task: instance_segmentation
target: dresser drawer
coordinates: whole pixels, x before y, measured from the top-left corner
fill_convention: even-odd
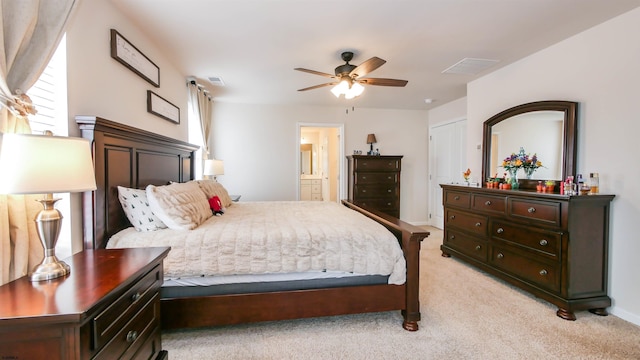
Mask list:
[[[470,206],[470,194],[461,192],[450,191],[446,191],[444,197],[444,206],[454,206],[468,209]]]
[[[561,226],[561,210],[562,202],[540,201],[514,198],[510,200],[510,216],[517,218],[528,220],[555,226]]]
[[[360,199],[375,198],[385,198],[390,199],[395,198],[399,198],[399,187],[395,184],[373,184],[357,185],[357,183],[354,187],[354,192],[356,197]]]
[[[141,309],[138,313],[133,315],[125,325],[118,329],[119,330],[113,338],[98,354],[94,359],[131,358],[145,344],[147,339],[153,334],[159,330],[160,322],[160,296],[157,291]]]
[[[497,268],[523,279],[543,288],[556,292],[560,291],[560,276],[559,263],[550,261],[546,262],[539,257],[533,258],[526,256],[514,250],[508,245],[502,246],[493,243],[491,253],[490,264]]]
[[[354,200],[354,204],[361,206],[380,210],[384,212],[395,211],[399,210],[399,200],[394,198],[374,198],[372,199],[364,199]]]
[[[471,208],[480,211],[495,214],[506,214],[506,203],[507,205],[506,197],[504,196],[482,195],[476,194],[472,196]]]
[[[157,266],[132,286],[114,302],[98,315],[92,319],[93,327],[93,349],[97,349],[101,347],[106,343],[134,316],[135,316],[152,297],[157,294],[161,285],[162,273],[162,268]]]
[[[494,238],[504,240],[557,259],[560,255],[562,233],[539,230],[529,227],[525,227],[499,221],[494,221],[491,225],[490,235]]]
[[[400,159],[387,159],[376,157],[369,158],[358,158],[354,159],[355,164],[355,168],[358,171],[400,171]]]
[[[460,232],[450,229],[446,229],[443,241],[444,245],[472,257],[485,262],[487,261],[487,242],[476,237],[470,236]]]
[[[382,183],[389,184],[394,184],[398,182],[398,172],[359,172],[354,175],[354,180],[355,184],[378,184]]]
[[[487,233],[487,217],[475,214],[472,214],[460,211],[452,210],[447,210],[446,213],[445,225],[447,228],[451,226],[471,232],[480,235],[485,236]]]

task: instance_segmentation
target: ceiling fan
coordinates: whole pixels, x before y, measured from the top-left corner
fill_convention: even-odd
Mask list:
[[[404,87],[409,82],[406,80],[379,78],[362,78],[387,62],[377,57],[373,57],[367,60],[358,66],[349,63],[353,57],[353,52],[346,51],[341,54],[342,60],[346,63],[335,68],[335,75],[303,68],[295,68],[294,70],[305,72],[334,79],[330,82],[300,89],[297,91],[305,91],[328,86],[336,85],[331,91],[337,97],[344,94],[345,98],[349,99],[360,95],[364,89],[363,85],[391,86],[398,87]]]

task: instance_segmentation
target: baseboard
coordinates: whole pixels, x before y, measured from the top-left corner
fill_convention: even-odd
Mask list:
[[[613,315],[631,323],[635,325],[640,326],[640,316],[636,314],[631,313],[623,309],[614,306],[614,307],[609,308],[609,313]]]

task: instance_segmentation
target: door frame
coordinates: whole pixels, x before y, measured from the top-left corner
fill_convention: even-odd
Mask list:
[[[344,149],[344,124],[334,123],[318,123],[298,122],[296,125],[296,147],[295,151],[296,157],[296,199],[300,201],[300,176],[301,170],[300,165],[301,161],[300,156],[300,146],[301,132],[304,127],[334,128],[338,129],[338,178],[336,182],[338,188],[336,201],[340,203],[341,199],[346,199],[346,183],[344,175],[346,163]]]

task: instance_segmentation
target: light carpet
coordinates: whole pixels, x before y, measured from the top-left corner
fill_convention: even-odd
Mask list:
[[[640,328],[612,315],[601,317],[585,311],[576,313],[577,321],[562,320],[555,315],[556,307],[452,258],[441,258],[442,230],[428,228],[432,235],[423,242],[421,257],[420,297],[422,318],[419,332],[408,332],[401,328],[402,318],[398,311],[379,313],[284,321],[166,332],[162,334],[163,348],[169,351],[170,359],[403,359],[409,358],[428,359],[640,359]]]

